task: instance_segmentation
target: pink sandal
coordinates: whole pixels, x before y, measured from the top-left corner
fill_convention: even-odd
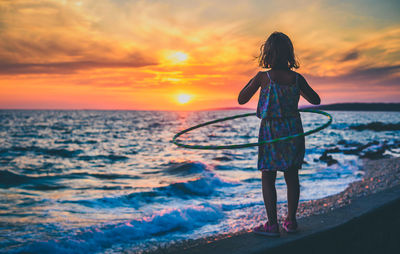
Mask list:
[[[293,222],[286,219],[285,220],[282,226],[288,234],[289,233],[294,233],[298,232],[298,226],[296,221]]]
[[[278,224],[269,225],[269,223],[268,222],[263,225],[261,223],[261,225],[254,228],[252,232],[256,234],[264,235],[274,237],[278,237],[280,236]]]

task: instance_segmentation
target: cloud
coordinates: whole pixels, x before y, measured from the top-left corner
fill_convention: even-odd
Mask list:
[[[387,66],[396,66],[400,64],[400,43],[399,39],[400,33],[400,27],[395,26],[384,28],[378,31],[371,31],[367,34],[356,36],[356,39],[352,39],[351,41],[339,40],[336,46],[327,44],[323,47],[319,46],[314,47],[309,44],[306,48],[304,44],[300,44],[298,49],[301,65],[301,72],[314,76],[327,77],[338,77],[357,72],[365,69],[372,68],[383,69]],[[381,75],[381,73],[376,73],[376,75]],[[332,39],[337,41],[337,38]],[[385,78],[384,76],[379,78]]]
[[[8,63],[0,64],[0,74],[5,74],[7,75],[14,74],[66,74],[73,73],[77,71],[82,70],[102,68],[134,68],[146,66],[156,64],[151,62],[147,62],[141,59],[135,59],[134,61],[128,62],[113,62],[109,61],[105,62],[85,61],[67,62],[62,62],[42,63],[44,64],[36,63]]]
[[[359,57],[359,53],[357,51],[353,51],[349,53],[348,53],[345,55],[343,57],[340,61],[342,61],[343,62],[357,59]]]
[[[133,42],[120,41],[109,37],[105,34],[100,33],[94,29],[95,22],[92,17],[81,12],[72,3],[64,4],[53,1],[35,1],[17,0],[13,1],[0,3],[0,75],[39,74],[68,74],[83,70],[102,68],[135,68],[157,64],[155,57],[146,54]]]
[[[318,86],[323,87],[324,84],[338,84],[335,86],[339,89],[349,89],[352,87],[356,87],[359,89],[367,90],[373,87],[379,87],[383,90],[390,87],[400,87],[400,76],[398,75],[400,70],[400,65],[394,65],[392,66],[370,67],[359,67],[352,70],[345,74],[340,75],[336,76],[315,76],[309,74],[305,76],[311,81],[309,82],[315,84]]]
[[[362,79],[371,79],[385,77],[389,77],[393,74],[397,73],[400,69],[400,65],[396,65],[392,66],[374,67],[358,68],[354,69],[349,73],[345,75],[338,77],[341,78]]]

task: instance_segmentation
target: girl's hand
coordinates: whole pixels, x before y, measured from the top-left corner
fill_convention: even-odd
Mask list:
[[[265,84],[267,81],[267,77],[266,72],[262,72],[260,71],[255,75],[241,91],[239,94],[238,99],[238,103],[241,105],[247,103],[256,92],[261,85],[261,84]]]

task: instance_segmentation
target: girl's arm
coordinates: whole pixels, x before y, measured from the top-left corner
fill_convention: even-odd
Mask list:
[[[266,76],[265,72],[258,72],[248,83],[241,91],[239,94],[238,99],[238,103],[242,105],[243,104],[247,103],[256,92],[261,85],[261,84],[266,83],[267,79],[267,74]]]
[[[319,105],[321,101],[319,96],[309,85],[302,75],[299,74],[299,80],[300,94],[309,102],[314,105]]]

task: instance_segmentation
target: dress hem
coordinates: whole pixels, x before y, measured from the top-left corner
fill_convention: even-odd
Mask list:
[[[278,171],[285,172],[294,170],[298,170],[302,168],[302,166],[295,166],[293,167],[282,168],[276,169],[270,169],[266,168],[258,169],[259,171],[264,172],[271,172],[271,171],[273,172]]]

